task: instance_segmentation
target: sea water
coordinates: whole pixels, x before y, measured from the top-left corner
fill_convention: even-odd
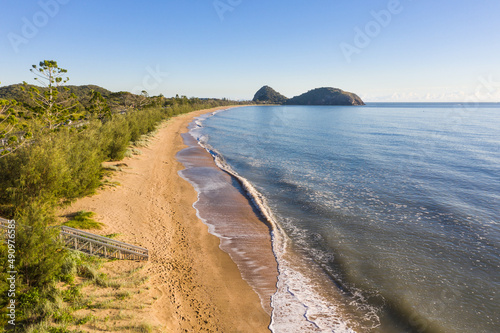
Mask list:
[[[239,180],[251,202],[272,226],[273,251],[277,261],[279,274],[276,293],[271,298],[272,320],[270,327],[273,332],[500,332],[500,104],[370,104],[366,106],[253,106],[233,109],[200,118],[191,133],[216,159],[219,166]]]

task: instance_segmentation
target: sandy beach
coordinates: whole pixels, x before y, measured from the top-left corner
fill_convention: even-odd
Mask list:
[[[161,331],[170,332],[269,332],[270,317],[269,312],[264,310],[258,295],[243,278],[237,266],[226,252],[220,250],[220,239],[208,233],[208,228],[197,216],[193,205],[197,199],[197,191],[177,173],[184,168],[175,155],[185,147],[181,134],[187,131],[187,126],[194,117],[216,109],[209,109],[190,113],[173,118],[164,124],[147,148],[140,148],[143,153],[112,164],[125,163],[120,171],[115,173],[111,180],[120,183],[117,187],[100,190],[96,195],[80,199],[62,212],[61,216],[82,210],[96,212],[96,219],[105,225],[103,229],[94,232],[104,235],[119,232],[118,240],[149,248],[150,260],[143,268],[150,281],[141,286],[144,304],[140,312],[141,320],[150,322]],[[136,262],[121,261],[110,263],[110,267],[119,266],[121,270],[137,266]],[[133,302],[141,302],[141,298],[135,297]]]

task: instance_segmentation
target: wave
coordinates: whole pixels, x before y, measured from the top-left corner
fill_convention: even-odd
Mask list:
[[[290,239],[277,221],[264,196],[245,178],[240,175],[228,164],[223,155],[208,143],[208,137],[202,133],[203,121],[215,114],[226,110],[216,112],[196,118],[194,122],[195,127],[191,127],[189,132],[199,145],[211,155],[219,168],[234,178],[240,185],[248,198],[259,213],[270,229],[273,253],[278,265],[278,275],[277,290],[271,299],[271,323],[269,327],[273,333],[294,331],[307,332],[328,332],[351,333],[355,332],[351,327],[357,325],[349,319],[344,317],[340,310],[340,305],[318,293],[318,281],[314,281],[315,277],[305,273],[314,265],[309,259],[301,257],[293,252]]]

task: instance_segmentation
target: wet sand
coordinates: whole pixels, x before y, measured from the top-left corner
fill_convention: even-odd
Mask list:
[[[189,181],[196,189],[198,193],[198,200],[194,206],[198,210],[198,215],[209,227],[210,232],[221,239],[221,248],[230,255],[233,261],[237,264],[242,276],[260,296],[262,305],[266,312],[271,316],[271,297],[276,291],[277,278],[278,274],[276,259],[273,254],[271,243],[271,228],[265,220],[258,217],[259,213],[255,211],[240,185],[232,176],[217,167],[211,155],[203,148],[199,146],[197,142],[189,133],[183,134],[184,141],[189,147],[179,152],[177,156],[187,169],[180,171],[181,176]]]
[[[175,117],[163,126],[147,148],[141,148],[142,154],[119,162],[127,164],[111,179],[121,184],[115,188],[103,190],[96,195],[79,200],[63,211],[61,215],[83,210],[93,211],[97,214],[96,219],[105,224],[104,228],[93,232],[104,235],[114,233],[120,233],[117,239],[148,248],[150,253],[150,261],[145,268],[150,279],[148,283],[137,288],[154,291],[155,297],[151,305],[145,304],[149,318],[141,318],[150,322],[162,331],[175,332],[269,332],[270,308],[265,306],[265,300],[277,278],[272,279],[273,268],[262,264],[267,260],[257,262],[250,252],[256,251],[269,240],[265,236],[267,228],[254,214],[243,194],[238,198],[237,193],[229,193],[208,199],[201,195],[196,207],[202,211],[202,206],[216,200],[220,204],[213,212],[229,212],[235,222],[245,220],[245,225],[235,225],[230,228],[235,234],[229,239],[223,238],[222,242],[215,236],[209,233],[208,226],[201,221],[192,205],[199,199],[194,187],[178,174],[184,167],[176,158],[177,153],[186,147],[181,136],[193,118],[207,112],[214,112],[213,108]],[[213,169],[209,154],[202,150],[191,153],[202,161],[206,168]],[[245,269],[241,272],[228,254],[221,250],[220,246],[229,252],[236,262],[256,269]],[[221,183],[228,182],[227,175],[220,176]],[[120,265],[128,266],[134,263],[120,260]],[[223,209],[224,204],[230,199],[235,201]],[[211,227],[212,232],[223,229]],[[186,171],[185,177],[193,176]],[[252,241],[250,235],[256,235]]]

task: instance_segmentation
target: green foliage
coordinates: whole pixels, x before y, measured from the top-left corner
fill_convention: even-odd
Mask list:
[[[60,270],[65,253],[61,244],[58,239],[59,229],[48,227],[55,222],[50,213],[50,209],[45,202],[34,201],[23,210],[16,218],[17,229],[16,236],[16,266],[20,280],[28,289],[35,288],[40,288],[50,282],[55,280]]]
[[[26,124],[20,122],[16,115],[16,107],[19,103],[13,100],[0,99],[0,157],[8,155],[19,148],[25,143],[25,139],[29,139],[31,136],[31,132],[25,130]]]
[[[64,223],[64,225],[73,228],[81,229],[85,230],[92,229],[102,229],[103,223],[98,222],[93,219],[94,215],[96,214],[92,212],[80,211],[75,214],[75,215],[72,219],[67,222]]]
[[[100,92],[95,90],[91,90],[90,107],[89,105],[88,109],[92,116],[96,117],[102,121],[106,121],[110,120],[112,116],[110,107],[108,106],[107,101]]]
[[[100,131],[101,137],[103,141],[103,147],[102,147],[104,155],[110,160],[114,161],[123,159],[131,138],[131,135],[129,125],[125,117],[119,117],[112,122],[109,122],[103,125]]]
[[[101,169],[101,164],[105,157],[101,149],[101,144],[98,139],[98,133],[97,129],[74,133],[70,129],[66,128],[59,131],[40,136],[38,140],[20,150],[16,154],[0,160],[0,166],[3,171],[0,175],[0,185],[4,191],[0,191],[0,200],[4,204],[12,204],[21,209],[33,198],[39,197],[55,203],[64,198],[68,200],[90,194],[100,185]]]
[[[16,319],[17,327],[23,332],[26,325],[36,323],[57,311],[60,307],[62,300],[59,295],[59,291],[55,286],[66,251],[62,247],[58,239],[58,230],[48,226],[54,222],[51,206],[44,202],[34,200],[15,216],[16,224],[16,260],[15,265],[17,273],[16,290]],[[7,299],[0,297],[0,307],[4,313]],[[1,262],[6,268],[5,257],[6,251],[0,251]],[[5,289],[5,279],[0,280],[0,290]]]
[[[95,316],[91,314],[88,314],[87,316],[77,319],[75,322],[76,325],[83,325],[93,320],[95,320]]]
[[[17,307],[16,326],[22,328],[32,324],[38,323],[44,319],[55,314],[63,308],[65,307],[60,296],[60,291],[54,286],[56,285],[52,283],[40,288],[33,288],[26,290],[22,293],[19,294]]]

